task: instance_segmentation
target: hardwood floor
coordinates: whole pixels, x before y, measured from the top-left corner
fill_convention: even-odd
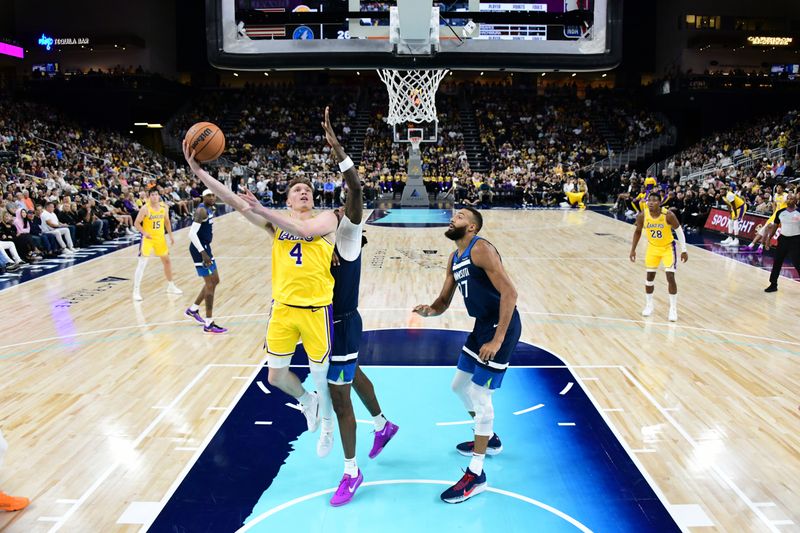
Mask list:
[[[656,278],[655,314],[643,320],[644,242],[639,245],[637,265],[627,260],[632,226],[589,211],[487,211],[482,235],[496,245],[518,290],[524,340],[557,354],[573,371],[669,504],[698,504],[712,521],[714,531],[800,531],[800,321],[800,283],[782,279],[778,293],[764,294],[768,273],[691,246],[689,262],[677,270],[679,323],[668,323],[666,281],[662,271]],[[172,255],[176,281],[184,295],[168,295],[158,260],[149,261],[143,287],[144,303],[130,300],[136,252],[135,246],[0,293],[0,310],[5,326],[0,348],[0,425],[10,445],[0,476],[0,491],[31,497],[31,506],[23,512],[0,514],[0,529],[12,532],[49,531],[136,531],[141,526],[116,524],[132,501],[160,501],[246,385],[263,356],[261,350],[270,295],[270,247],[267,235],[234,214],[217,219],[214,246],[221,277],[215,304],[215,318],[231,332],[222,336],[208,336],[182,313],[201,287],[189,256],[187,231],[178,232]],[[432,302],[442,285],[446,260],[453,247],[440,228],[407,229],[367,226],[360,304],[365,329],[400,327],[472,328],[459,295],[445,316],[425,320],[409,312],[415,304]],[[128,280],[98,282],[109,275]]]

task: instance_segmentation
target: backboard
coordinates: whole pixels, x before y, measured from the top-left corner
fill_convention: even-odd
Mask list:
[[[621,57],[622,0],[536,0],[530,3],[478,0],[457,0],[447,3],[434,1],[440,12],[440,47],[435,56],[394,54],[389,38],[389,10],[397,0],[206,0],[208,56],[211,64],[219,68],[244,70],[295,69],[438,68],[500,70],[604,70],[617,66]]]

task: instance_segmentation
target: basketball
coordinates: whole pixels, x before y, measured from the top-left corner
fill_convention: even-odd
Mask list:
[[[223,133],[215,124],[208,122],[199,122],[190,127],[185,135],[185,139],[189,147],[189,151],[196,150],[195,159],[199,162],[207,162],[216,160],[223,152],[225,148],[225,138]]]

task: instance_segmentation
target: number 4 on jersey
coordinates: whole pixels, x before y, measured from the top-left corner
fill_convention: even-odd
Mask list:
[[[295,258],[296,258],[296,265],[302,265],[302,250],[301,243],[297,243],[292,249],[289,254],[291,256]]]

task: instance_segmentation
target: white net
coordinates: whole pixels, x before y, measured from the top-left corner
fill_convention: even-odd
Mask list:
[[[447,73],[448,69],[416,70],[379,69],[378,74],[386,86],[389,94],[389,113],[386,121],[391,125],[407,122],[432,122],[437,121],[435,95],[441,81]]]

